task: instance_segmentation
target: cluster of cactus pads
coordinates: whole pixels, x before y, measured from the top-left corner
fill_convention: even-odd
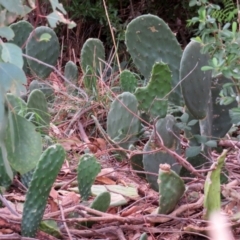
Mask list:
[[[202,71],[202,67],[208,64],[210,58],[208,55],[201,52],[202,47],[200,43],[192,41],[188,44],[186,48],[182,51],[174,35],[162,19],[150,14],[136,17],[127,27],[126,34],[126,45],[134,63],[147,82],[146,86],[139,86],[140,84],[136,79],[134,74],[125,69],[120,75],[120,81],[121,87],[124,92],[117,96],[111,105],[107,120],[107,132],[110,137],[115,143],[124,148],[129,150],[136,149],[134,146],[138,140],[141,132],[141,116],[147,115],[150,121],[156,119],[152,134],[149,139],[144,148],[144,154],[133,156],[132,159],[133,168],[139,170],[135,165],[141,166],[145,172],[156,173],[160,164],[169,164],[176,174],[187,174],[183,167],[179,165],[174,157],[167,152],[161,149],[161,144],[177,154],[180,154],[180,138],[176,120],[172,115],[167,115],[169,103],[173,104],[182,108],[184,114],[188,115],[189,120],[195,121],[195,125],[191,124],[191,129],[188,128],[184,129],[186,137],[191,137],[190,142],[190,147],[193,153],[189,157],[186,155],[187,160],[197,168],[210,159],[211,141],[225,136],[232,126],[229,114],[230,109],[237,106],[237,102],[235,101],[228,105],[220,105],[218,102],[219,94],[224,84],[231,84],[232,80],[222,75],[216,77],[212,77],[212,71]],[[146,173],[146,177],[152,188],[158,192],[159,188],[157,177]],[[180,192],[175,197],[177,198],[182,195],[183,189],[180,187],[175,189]],[[131,106],[134,98],[134,108]],[[169,211],[161,209],[164,212]]]

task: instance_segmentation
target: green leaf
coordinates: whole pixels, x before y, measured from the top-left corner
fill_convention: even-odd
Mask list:
[[[44,220],[40,223],[39,230],[40,230],[46,233],[48,233],[48,234],[57,238],[60,239],[62,238],[62,235],[60,231],[56,221],[52,220]]]
[[[0,63],[0,84],[6,93],[7,92],[9,91],[18,96],[20,96],[22,91],[23,94],[24,92],[25,94],[26,90],[24,86],[22,85],[27,83],[26,75],[25,75],[24,71],[15,65],[11,63]]]
[[[206,71],[214,69],[213,67],[209,66],[204,66],[200,69],[203,71]]]
[[[4,62],[12,63],[20,68],[24,67],[23,66],[23,60],[22,53],[22,49],[16,45],[12,43],[2,43],[2,48],[1,57]]]
[[[200,153],[201,149],[201,146],[193,146],[186,149],[186,155],[187,159],[188,157],[192,157],[196,156]]]
[[[206,142],[205,145],[209,147],[214,147],[212,148],[217,147],[217,142],[214,140],[210,140]]]
[[[13,31],[10,27],[0,27],[0,37],[5,38],[8,40],[8,41],[13,39],[15,35]]]
[[[187,123],[187,122],[189,118],[189,114],[185,113],[180,117],[180,119],[183,123]]]
[[[57,22],[61,22],[68,25],[68,28],[71,29],[75,27],[77,25],[72,21],[70,21],[65,18],[62,13],[61,13],[57,11],[56,11],[46,16],[50,25],[52,28],[56,28],[57,24],[59,23]]]
[[[40,133],[36,132],[35,127],[32,123],[28,121],[24,118],[16,114],[10,113],[10,117],[9,121],[12,121],[12,124],[9,122],[7,130],[5,137],[5,141],[7,153],[8,160],[13,169],[20,173],[21,175],[26,173],[32,170],[36,165],[38,161],[42,151],[42,141]],[[13,137],[11,133],[11,132],[13,132]]]
[[[230,116],[233,124],[237,124],[240,123],[240,108],[238,107],[239,108],[234,108],[229,111]]]
[[[59,9],[65,16],[67,13],[64,8],[62,4],[58,2],[60,1],[56,0],[49,0],[51,4],[53,11],[56,11],[56,9]]]
[[[199,121],[195,119],[194,119],[190,121],[189,121],[187,125],[189,126],[193,126]]]
[[[25,16],[28,12],[29,10],[30,9],[22,4],[22,0],[0,0],[0,5],[1,5],[5,8],[10,12],[12,12],[17,14],[21,16]]]
[[[206,136],[198,135],[194,135],[194,136],[198,142],[198,143],[203,144],[201,143],[205,144],[203,143],[207,142],[207,140],[208,140]]]
[[[233,34],[235,34],[237,30],[237,24],[238,23],[234,22],[232,24],[232,30]]]

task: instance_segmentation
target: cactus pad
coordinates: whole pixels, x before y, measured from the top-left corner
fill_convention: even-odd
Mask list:
[[[42,127],[45,130],[49,127],[50,123],[50,116],[48,112],[47,104],[46,99],[42,91],[35,89],[37,90],[34,90],[30,93],[27,104],[28,110],[28,112],[34,112],[35,114],[34,121],[33,121],[35,125]]]
[[[129,23],[126,30],[126,38],[125,40],[128,52],[129,52],[135,64],[139,70],[144,76],[147,80],[150,76],[151,71],[153,65],[157,62],[162,61],[168,65],[172,74],[172,80],[171,84],[173,89],[179,82],[179,71],[180,63],[182,52],[181,48],[174,35],[168,26],[163,20],[156,16],[149,14],[145,15],[142,15],[136,18]],[[170,96],[170,101],[176,105],[180,105],[182,100],[180,86],[178,86],[174,92]]]
[[[112,103],[107,118],[107,132],[111,139],[122,147],[128,149],[130,145],[134,143],[137,139],[136,135],[138,134],[140,126],[140,122],[137,116],[138,112],[138,108],[137,101],[136,97],[132,94],[128,92],[124,92],[117,97]]]
[[[84,154],[80,159],[78,166],[77,173],[77,177],[79,192],[83,200],[87,200],[88,198],[91,194],[91,190],[92,184],[93,184],[98,173],[100,172],[101,168],[100,164],[97,162],[95,156],[91,154]]]
[[[68,61],[65,66],[64,72],[64,76],[70,81],[74,84],[76,84],[78,79],[78,69],[75,63],[71,61]]]
[[[10,26],[14,32],[15,34],[14,39],[8,42],[11,42],[22,48],[24,54],[26,50],[26,45],[28,38],[33,30],[33,27],[29,22],[25,21],[21,20],[23,21],[19,21],[16,23],[11,24]],[[24,58],[24,64],[23,69],[26,74],[29,73],[28,64],[27,65],[27,60],[28,59]]]
[[[46,100],[51,103],[54,102],[55,97],[53,88],[49,85],[45,83],[41,82],[37,80],[33,80],[29,85],[29,88],[30,92],[31,92],[36,89],[41,90],[45,96]]]
[[[163,119],[159,119],[156,124],[156,130],[161,137],[165,146],[179,154],[181,149],[180,148],[180,133],[179,129],[175,125],[175,120],[173,116],[168,115]],[[178,174],[182,166],[176,164],[175,158],[169,155],[166,151],[160,151],[153,153],[143,155],[143,159],[144,171],[152,173],[158,173],[159,165],[166,163],[172,166],[172,167]],[[149,140],[144,147],[144,152],[156,150],[160,147],[156,140],[157,137],[154,130]],[[159,188],[157,181],[157,176],[146,174],[147,180],[152,188],[157,192]]]
[[[40,158],[36,168],[33,174],[32,180],[29,187],[24,205],[22,221],[22,236],[29,237],[35,237],[38,228],[43,216],[49,194],[52,186],[60,170],[65,158],[65,151],[61,145],[56,144],[50,147],[44,151]]]
[[[145,87],[137,88],[135,94],[136,97],[139,103],[139,108],[150,114],[151,116],[156,117],[164,118],[165,117],[167,113],[168,103],[168,99],[167,94],[170,92],[171,88],[171,73],[167,65],[161,62],[159,63],[155,63],[153,67],[150,80],[147,86]]]
[[[111,196],[109,192],[103,192],[101,193],[96,197],[92,203],[91,202],[90,208],[103,212],[106,212],[108,209],[110,205],[111,200]]]
[[[56,65],[60,50],[58,38],[53,30],[47,27],[43,26],[39,27],[37,27],[31,34],[31,36],[26,46],[26,54],[37,59],[52,66]],[[48,77],[52,71],[52,69],[33,60],[29,59],[27,59],[29,66],[31,69],[39,78],[44,79]],[[52,36],[49,40],[41,39],[41,35],[42,37],[44,33],[45,34]]]
[[[200,69],[207,64],[209,59],[209,55],[201,53],[201,45],[198,43],[193,41],[188,44],[183,53],[180,69],[180,79],[185,79],[181,83],[182,91],[185,103],[189,111],[190,111],[194,118],[201,119],[205,118],[207,114],[207,110],[210,98],[211,82],[211,71],[207,71],[205,72]]]
[[[158,213],[161,214],[167,214],[173,211],[180,198],[181,198],[185,191],[185,186],[183,181],[175,172],[171,170],[170,166],[167,164],[161,164],[160,167],[158,181],[159,179],[159,208]]]
[[[129,92],[133,93],[135,90],[137,86],[137,80],[134,74],[128,70],[125,70],[121,72],[120,77],[120,81],[121,89],[126,92]]]

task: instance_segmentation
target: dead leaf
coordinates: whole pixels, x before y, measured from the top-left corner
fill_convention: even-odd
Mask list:
[[[105,140],[102,138],[96,138],[96,141],[100,150],[106,150],[107,149],[107,145]]]
[[[68,192],[68,194],[67,194],[63,197],[62,198],[62,206],[64,206],[64,207],[68,205],[74,205],[78,204],[80,199],[80,195],[73,192]]]
[[[106,185],[116,185],[116,182],[105,176],[100,176],[96,178],[97,181]]]
[[[52,123],[50,123],[50,127],[53,132],[58,136],[61,135],[61,132],[57,126]]]
[[[63,147],[66,151],[75,150],[75,151],[78,150],[83,147],[83,145],[82,141],[80,141],[77,137],[73,136],[71,138],[63,139],[59,140],[59,141]]]
[[[138,211],[141,210],[141,207],[137,206],[134,206],[122,212],[121,216],[124,217],[128,217],[126,216],[132,215]]]
[[[53,200],[57,200],[59,197],[58,192],[52,187],[50,192],[50,196]]]

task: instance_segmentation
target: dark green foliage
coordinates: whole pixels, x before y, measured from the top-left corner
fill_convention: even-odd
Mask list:
[[[213,10],[211,13],[211,16],[217,20],[218,22],[222,23],[229,22],[233,20],[237,17],[238,10],[236,5],[233,0],[222,0],[222,8],[217,10]]]

